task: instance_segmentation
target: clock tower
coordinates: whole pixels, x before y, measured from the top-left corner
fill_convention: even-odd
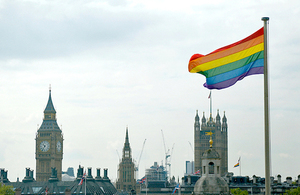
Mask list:
[[[35,152],[36,158],[36,181],[47,181],[51,176],[51,168],[56,168],[57,172],[57,176],[60,181],[62,177],[62,170],[63,148],[63,137],[62,132],[57,123],[56,118],[56,112],[53,105],[51,95],[51,89],[49,89],[49,97],[48,102],[44,111],[44,116],[42,124],[39,128],[36,135],[36,154]]]
[[[133,162],[130,144],[129,141],[128,132],[128,128],[126,128],[126,134],[125,141],[123,149],[122,161],[119,163],[118,174],[118,179],[116,183],[116,187],[119,192],[128,192],[131,194],[137,190],[136,187],[137,187],[136,183],[135,172],[136,171],[134,162]]]

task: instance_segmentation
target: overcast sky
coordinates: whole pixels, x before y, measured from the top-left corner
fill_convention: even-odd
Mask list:
[[[117,151],[121,156],[127,126],[129,131],[129,139],[134,159],[139,160],[144,140],[147,139],[139,166],[139,178],[144,176],[145,169],[157,162],[161,164],[164,159],[165,152],[161,130],[164,134],[166,147],[171,150],[174,144],[171,161],[171,174],[180,179],[185,171],[185,161],[193,159],[193,151],[189,143],[194,147],[194,120],[197,109],[202,119],[202,113],[209,117],[209,90],[202,86],[206,79],[203,75],[188,73],[188,62],[191,56],[196,53],[206,54],[218,48],[235,42],[251,34],[263,26],[262,17],[270,16],[269,31],[270,126],[271,132],[271,175],[281,174],[284,179],[289,175],[294,179],[300,174],[299,135],[299,124],[300,70],[299,62],[300,24],[300,0],[285,1],[281,0],[217,0],[209,1],[189,0],[181,1],[159,0],[144,1],[136,0],[0,0],[0,168],[8,169],[8,177],[10,181],[22,180],[25,175],[25,167],[35,170],[35,138],[38,126],[42,123],[43,113],[48,100],[50,83],[52,88],[52,100],[57,113],[57,122],[62,127],[64,142],[63,170],[74,166],[75,174],[79,165],[93,168],[92,173],[96,176],[96,168],[108,168],[108,175],[114,182],[117,177],[117,168],[119,161]],[[263,75],[254,75],[246,78],[230,88],[212,91],[214,118],[218,108],[222,118],[225,111],[228,122],[228,170],[239,176],[239,169],[233,167],[241,156],[242,175],[265,177],[264,140]]]

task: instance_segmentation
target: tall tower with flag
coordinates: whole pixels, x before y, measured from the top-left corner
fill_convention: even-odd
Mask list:
[[[56,168],[57,172],[57,176],[60,181],[62,177],[62,170],[63,148],[63,137],[62,132],[57,123],[56,118],[56,112],[54,108],[51,96],[51,87],[49,90],[49,95],[48,102],[44,111],[44,116],[42,124],[39,128],[36,135],[36,151],[35,155],[36,161],[36,181],[47,181],[51,176],[51,168]]]
[[[224,111],[224,115],[221,122],[221,120],[218,109],[217,114],[215,119],[213,118],[211,112],[209,118],[205,118],[205,114],[203,111],[203,116],[201,120],[201,125],[200,123],[200,119],[197,111],[196,113],[194,127],[194,170],[201,174],[202,174],[202,154],[210,148],[209,143],[210,136],[206,135],[211,133],[214,141],[213,146],[220,155],[221,159],[220,166],[220,173],[223,177],[228,171],[228,132],[227,119]]]
[[[118,191],[130,192],[131,193],[136,191],[136,186],[135,169],[135,165],[132,158],[131,148],[130,146],[128,134],[128,128],[126,128],[126,136],[122,154],[122,159],[120,163],[119,162],[118,173],[118,179],[116,183],[116,187]]]

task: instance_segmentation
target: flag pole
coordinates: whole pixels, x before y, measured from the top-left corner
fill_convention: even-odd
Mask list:
[[[86,174],[84,178],[85,182],[85,195],[86,195]]]
[[[209,96],[210,100],[210,116],[212,116],[212,98],[211,89],[210,92]]]
[[[147,195],[147,192],[148,188],[147,190],[148,185],[147,174],[146,176],[146,195]]]
[[[241,175],[241,156],[239,159],[239,163],[240,173],[240,177]]]
[[[270,195],[271,188],[270,187],[270,146],[269,127],[269,98],[268,79],[268,53],[267,48],[268,50],[268,37],[267,39],[268,31],[268,25],[269,17],[262,17],[262,21],[264,21],[264,108],[265,128],[265,193],[266,195]]]

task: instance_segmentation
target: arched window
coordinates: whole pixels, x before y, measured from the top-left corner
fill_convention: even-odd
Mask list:
[[[211,162],[209,164],[209,174],[214,174],[214,164],[215,163]]]

